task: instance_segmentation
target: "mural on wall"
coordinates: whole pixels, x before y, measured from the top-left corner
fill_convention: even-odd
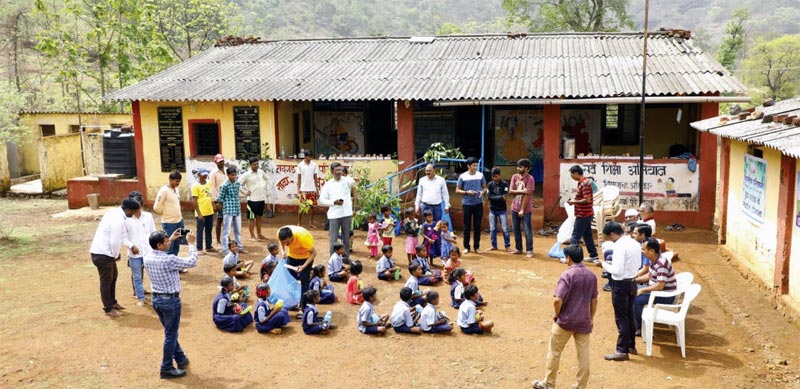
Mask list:
[[[762,159],[745,153],[743,184],[742,209],[743,213],[753,221],[759,224],[764,224],[764,218],[766,195],[766,181],[767,161]]]
[[[644,168],[644,175],[643,196],[644,200],[653,203],[656,210],[669,211],[699,211],[699,173],[690,171],[684,163],[668,164],[646,162]],[[620,190],[620,204],[623,209],[637,207],[639,203],[638,199],[639,185],[639,162],[619,162],[613,161],[599,162],[585,162],[581,164],[584,170],[584,175],[593,180],[595,185],[598,189],[608,186],[617,186]],[[569,174],[562,173],[560,177],[560,204],[573,197],[576,186],[576,181],[572,180]],[[567,172],[573,163],[561,163],[560,168],[562,172]]]
[[[572,109],[561,109],[561,138],[568,137],[575,139],[575,149],[576,155],[593,153],[600,154],[601,150],[601,121],[602,115],[599,109],[582,110]]]
[[[364,113],[359,111],[355,112],[315,111],[313,121],[315,136],[315,153],[328,155],[335,154],[353,154],[364,153]]]
[[[514,165],[519,159],[528,158],[534,162],[542,159],[544,138],[543,133],[543,110],[495,110],[495,136],[496,142],[495,165]]]

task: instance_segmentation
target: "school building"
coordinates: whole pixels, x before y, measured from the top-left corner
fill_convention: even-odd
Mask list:
[[[724,115],[692,123],[694,129],[721,139],[719,168],[720,194],[717,206],[720,247],[737,260],[740,269],[774,292],[779,301],[794,304],[796,312],[800,312],[800,223],[800,173],[798,161],[800,157],[800,97],[766,106],[751,108],[735,115]]]
[[[139,83],[105,97],[113,101],[132,101],[139,183],[151,200],[172,169],[190,171],[193,166],[209,165],[215,153],[237,161],[268,152],[284,175],[275,176],[278,203],[291,204],[295,185],[286,185],[298,161],[290,158],[304,148],[311,148],[323,167],[333,158],[351,165],[373,163],[381,177],[411,165],[434,141],[459,147],[466,156],[482,157],[484,167],[500,166],[509,179],[519,158],[530,158],[534,164],[532,173],[542,189],[537,190],[540,218],[558,219],[564,216],[561,205],[575,185],[565,172],[572,164],[582,164],[598,186],[613,185],[621,188],[623,207],[638,205],[638,168],[643,33],[552,33],[546,34],[473,35],[436,37],[315,39],[220,44]],[[711,228],[713,219],[717,161],[715,136],[693,130],[688,123],[717,115],[719,102],[748,100],[731,94],[743,93],[746,88],[710,57],[695,46],[686,31],[661,31],[649,34],[647,70],[644,187],[645,199],[655,203],[659,222]],[[461,208],[458,196],[452,196],[453,209]]]

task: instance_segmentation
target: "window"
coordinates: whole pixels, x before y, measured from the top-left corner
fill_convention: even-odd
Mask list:
[[[69,125],[69,133],[72,134],[80,133],[80,126],[78,125]]]
[[[613,104],[605,105],[603,112],[603,122],[602,145],[635,145],[639,143],[639,113],[640,105],[630,104],[619,105]]]
[[[221,152],[219,125],[215,120],[190,120],[191,152],[192,156],[212,156]]]
[[[44,137],[55,136],[55,125],[40,125],[41,136]]]

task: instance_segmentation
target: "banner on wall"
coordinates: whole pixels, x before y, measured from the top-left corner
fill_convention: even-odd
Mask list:
[[[315,135],[315,153],[328,155],[335,154],[363,154],[365,149],[364,144],[365,137],[364,132],[364,113],[360,111],[339,112],[333,111],[315,111],[313,123]]]
[[[759,224],[764,224],[764,218],[766,195],[766,181],[767,161],[762,159],[745,153],[743,184],[742,209],[743,213],[753,221]]]
[[[679,163],[662,164],[655,162],[649,162],[644,165],[644,176],[643,195],[644,201],[651,202],[656,210],[669,211],[699,211],[699,174],[697,168],[694,173],[688,169],[686,164]],[[639,181],[639,163],[635,162],[598,161],[581,163],[584,170],[584,175],[594,182],[597,189],[607,186],[614,186],[620,189],[620,205],[623,209],[638,207]],[[560,163],[560,190],[560,205],[574,196],[577,184],[567,172],[574,163]]]
[[[543,129],[543,110],[495,110],[495,140],[496,144],[495,165],[515,165],[519,159],[527,158],[534,161],[542,159],[544,138]]]
[[[585,109],[581,110],[575,109],[561,109],[561,138],[566,136],[575,139],[575,147],[576,155],[593,153],[597,154],[601,153],[601,109]]]

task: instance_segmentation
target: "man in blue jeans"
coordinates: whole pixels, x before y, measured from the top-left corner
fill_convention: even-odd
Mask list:
[[[533,258],[533,242],[531,218],[532,212],[533,194],[535,182],[529,172],[532,163],[527,159],[520,159],[517,163],[517,173],[513,175],[510,184],[508,193],[514,196],[511,209],[512,219],[512,227],[515,239],[515,249],[514,254],[521,254],[522,246],[522,242],[521,229],[524,228],[526,237],[525,242],[526,258]]]
[[[492,179],[487,185],[488,196],[490,203],[489,213],[491,246],[490,251],[498,249],[497,235],[498,231],[498,223],[502,232],[504,241],[504,247],[506,251],[510,251],[510,240],[508,224],[506,197],[509,189],[507,182],[501,179],[501,169],[495,166],[491,171]]]
[[[178,336],[181,314],[181,302],[180,297],[181,287],[179,271],[197,266],[197,250],[195,244],[196,240],[193,234],[189,233],[186,238],[188,243],[189,255],[186,259],[167,252],[171,244],[181,238],[180,231],[176,230],[170,237],[161,231],[152,233],[149,238],[149,243],[153,251],[152,255],[147,256],[144,261],[146,270],[151,283],[152,297],[152,304],[164,329],[165,335],[163,346],[163,355],[160,367],[160,378],[165,379],[181,377],[187,375],[185,370],[190,361],[186,356],[178,341]],[[173,364],[173,359],[177,364],[177,369]]]
[[[570,242],[571,245],[578,245],[582,238],[587,249],[591,262],[596,263],[600,260],[598,254],[593,238],[591,226],[594,217],[593,202],[593,192],[590,180],[583,175],[583,168],[578,165],[574,165],[569,170],[571,178],[577,182],[577,189],[573,199],[569,200],[567,204],[574,205],[576,217]]]

